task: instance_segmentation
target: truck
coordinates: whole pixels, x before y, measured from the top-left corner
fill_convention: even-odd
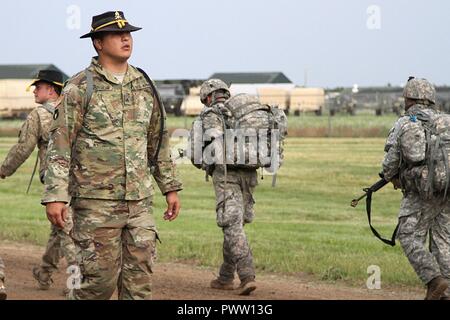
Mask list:
[[[308,88],[299,87],[292,89],[290,93],[289,112],[294,114],[294,115],[298,116],[302,113],[307,112],[313,112],[317,115],[322,115],[325,105],[325,92],[323,88]]]

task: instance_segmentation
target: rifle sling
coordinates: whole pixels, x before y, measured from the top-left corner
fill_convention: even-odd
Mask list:
[[[390,245],[391,246],[395,246],[395,239],[398,231],[399,225],[398,223],[394,231],[390,240],[388,239],[382,238],[381,236],[376,229],[372,226],[371,219],[371,211],[372,195],[373,191],[369,189],[370,190],[367,190],[366,204],[366,208],[369,225],[372,232],[376,237],[386,244]]]

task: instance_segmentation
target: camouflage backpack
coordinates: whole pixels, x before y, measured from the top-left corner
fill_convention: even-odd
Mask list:
[[[287,118],[283,111],[277,106],[261,104],[258,99],[254,96],[246,94],[239,94],[232,97],[225,102],[225,107],[229,114],[223,118],[227,129],[232,129],[227,131],[226,147],[232,150],[227,150],[227,163],[229,167],[234,168],[256,169],[262,167],[274,172],[282,165],[283,157],[283,146],[285,138],[287,134]]]
[[[419,192],[420,196],[425,199],[429,199],[434,195],[443,193],[445,200],[447,197],[450,180],[449,158],[450,154],[450,115],[439,113],[427,113],[419,111],[414,115],[410,115],[410,120],[403,126],[403,133],[400,138],[402,166],[406,168],[404,177],[408,178],[409,182],[403,180],[403,184]]]

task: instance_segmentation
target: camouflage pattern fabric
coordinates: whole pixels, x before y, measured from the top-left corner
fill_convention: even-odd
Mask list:
[[[219,272],[219,279],[225,283],[233,280],[236,271],[241,281],[251,278],[255,279],[255,273],[252,253],[244,231],[244,224],[252,222],[254,215],[253,207],[255,202],[253,198],[253,191],[257,184],[257,174],[255,170],[234,169],[227,172],[227,184],[225,185],[225,176],[222,166],[216,166],[213,175],[213,181],[216,197],[216,213],[217,225],[222,228],[224,236],[223,249],[223,257],[224,261]]]
[[[397,120],[390,132],[385,145],[385,155],[382,166],[385,179],[391,181],[398,173],[401,179],[403,197],[399,214],[399,227],[397,236],[406,256],[419,277],[426,284],[435,277],[441,275],[450,279],[450,229],[449,212],[450,204],[448,200],[442,205],[442,195],[436,193],[435,198],[427,200],[421,198],[415,184],[409,173],[410,169],[406,170],[402,163],[402,146],[410,145],[414,147],[414,141],[401,141],[405,130],[414,119],[414,115],[419,111],[429,115],[435,115],[437,112],[425,105],[417,104],[408,109],[405,115]],[[429,234],[436,247],[432,254],[425,245],[426,239]]]
[[[49,238],[47,244],[46,250],[42,258],[42,262],[40,266],[41,272],[48,274],[50,276],[58,268],[58,264],[61,258],[64,257],[68,265],[76,265],[75,251],[75,247],[72,239],[70,235],[73,226],[72,215],[72,211],[70,207],[68,209],[68,213],[65,225],[63,229],[58,228],[54,225],[51,225],[51,230]]]
[[[206,97],[212,93],[218,90],[224,90],[228,92],[229,92],[229,88],[227,84],[221,80],[219,79],[210,79],[202,83],[200,90],[200,94],[199,92],[201,102],[204,103],[206,102]]]
[[[84,299],[109,299],[117,288],[120,299],[151,299],[151,281],[152,265],[156,255],[156,242],[157,234],[152,209],[152,201],[150,197],[139,201],[102,200],[79,198],[73,199],[72,204],[75,214],[72,234],[77,250],[77,262],[80,268],[82,279],[80,289],[72,289],[68,298],[77,300]]]
[[[4,281],[5,279],[5,274],[4,269],[5,271],[5,266],[3,261],[1,257],[0,258],[0,280]]]
[[[47,166],[45,157],[46,155],[50,129],[53,115],[42,106],[39,106],[31,111],[26,120],[22,126],[20,131],[18,143],[11,148],[3,163],[0,168],[0,174],[7,176],[11,176],[28,158],[32,153],[37,144],[38,147],[38,155],[40,162],[39,173],[42,183]],[[52,109],[55,107],[53,102],[47,102],[47,108]]]
[[[62,105],[58,106],[56,120],[53,126],[49,145],[48,158],[49,167],[46,176],[46,189],[41,203],[58,201],[68,202],[70,196],[96,199],[119,200],[140,200],[153,195],[153,190],[148,160],[154,155],[159,137],[160,112],[148,83],[140,72],[130,65],[122,84],[113,75],[101,67],[94,57],[89,68],[94,76],[94,93],[86,109],[83,104],[86,88],[86,78],[84,70],[71,78],[64,87]],[[170,156],[169,135],[165,127],[160,153],[155,171],[153,175],[162,193],[181,190],[181,184],[176,177],[175,166]]]
[[[51,133],[48,154],[48,169],[45,183],[46,189],[42,200],[43,204],[55,201],[67,203],[72,196],[74,221],[72,234],[77,250],[76,258],[81,270],[83,282],[80,290],[73,290],[71,297],[75,299],[109,299],[118,284],[119,299],[151,299],[151,285],[150,281],[152,248],[156,234],[153,218],[150,214],[153,190],[148,162],[154,155],[158,143],[161,114],[150,85],[137,69],[129,65],[122,83],[100,65],[95,57],[89,68],[93,75],[94,91],[88,106],[84,105],[86,86],[86,76],[84,71],[71,78],[63,90],[63,101],[57,108],[54,124]],[[165,127],[160,152],[153,176],[163,194],[182,189],[170,153],[168,131]]]
[[[403,97],[411,99],[419,100],[423,100],[427,103],[435,104],[436,100],[436,92],[434,86],[429,82],[425,79],[421,79],[411,78],[405,85],[403,93]]]
[[[415,121],[421,121],[416,119],[415,118],[415,114],[419,111],[430,116],[434,116],[437,112],[428,106],[418,104],[413,106],[406,111],[405,116],[400,117],[396,122],[390,131],[385,144],[385,150],[386,154],[383,161],[383,172],[387,181],[390,181],[395,176],[400,173],[400,169],[402,153],[402,146],[412,146],[409,148],[419,148],[416,150],[408,150],[408,153],[415,154],[421,154],[423,145],[410,141],[401,140],[405,131],[415,124]],[[421,137],[417,136],[417,140]]]
[[[418,194],[410,193],[403,198],[400,211],[399,227],[397,236],[404,251],[410,263],[421,280],[426,284],[436,277],[441,275],[450,280],[450,201],[440,205],[440,201],[432,200],[426,201],[420,198]],[[429,236],[432,253],[426,244],[426,242]]]

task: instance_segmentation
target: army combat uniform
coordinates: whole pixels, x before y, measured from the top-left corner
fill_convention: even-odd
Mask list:
[[[29,158],[37,144],[38,148],[39,172],[40,181],[44,184],[44,178],[47,168],[46,155],[49,138],[50,127],[53,120],[53,114],[55,107],[54,102],[47,102],[31,111],[21,128],[18,143],[12,147],[0,168],[0,175],[10,176]],[[42,258],[42,262],[40,267],[33,270],[34,275],[38,278],[41,289],[48,289],[50,282],[52,272],[56,270],[59,260],[63,255],[66,259],[67,263],[70,265],[75,263],[75,247],[69,235],[71,227],[71,217],[69,212],[67,223],[64,229],[60,229],[52,225],[50,234],[46,250]]]
[[[6,291],[6,289],[4,285],[5,280],[5,276],[4,269],[5,271],[5,266],[1,257],[0,258],[0,300],[5,300],[7,296]]]
[[[433,115],[437,112],[427,105],[416,104],[409,108],[404,116],[399,119],[391,130],[386,142],[385,149],[386,154],[383,163],[383,172],[386,180],[391,181],[398,173],[402,182],[403,196],[399,216],[399,226],[397,236],[408,260],[423,283],[428,284],[434,279],[440,276],[450,279],[450,204],[448,200],[442,203],[443,193],[428,200],[421,198],[408,170],[402,167],[400,138],[409,122],[416,121],[415,114],[419,111],[428,115]],[[434,249],[430,252],[426,246],[426,242],[428,235],[430,239],[430,246]],[[406,145],[414,145],[412,141]]]
[[[212,172],[213,182],[216,198],[216,218],[217,224],[223,231],[224,236],[223,247],[223,262],[220,268],[218,282],[224,285],[231,284],[233,281],[235,272],[237,272],[242,286],[248,282],[255,280],[255,273],[252,254],[244,229],[244,224],[253,222],[254,212],[254,202],[253,193],[257,183],[257,173],[255,169],[232,169],[228,168],[225,173],[224,165],[218,164],[208,169]],[[223,135],[223,127],[221,118],[214,110],[224,110],[223,102],[217,102],[203,109],[201,117],[204,131],[214,128],[217,135]]]
[[[74,287],[70,294],[72,299],[109,299],[117,286],[120,299],[151,299],[151,275],[157,235],[152,209],[153,190],[149,163],[154,154],[159,137],[161,113],[155,95],[146,79],[137,69],[130,64],[122,82],[105,69],[93,58],[88,72],[92,73],[94,91],[90,100],[86,106],[87,75],[85,70],[68,80],[63,90],[63,101],[59,107],[50,140],[48,155],[49,168],[46,178],[46,189],[42,203],[57,202],[68,202],[70,196],[74,218],[73,237],[77,250],[77,259],[82,277],[80,288]],[[170,157],[168,130],[164,128],[161,148],[153,175],[162,193],[181,190],[181,184],[176,177],[175,166]]]

